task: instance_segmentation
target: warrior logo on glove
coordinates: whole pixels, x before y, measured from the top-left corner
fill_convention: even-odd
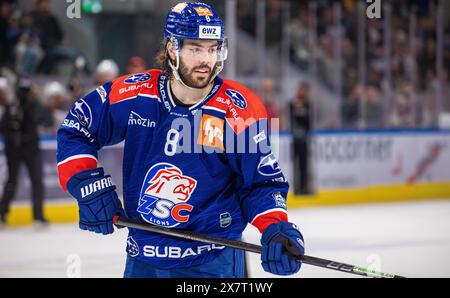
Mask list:
[[[96,192],[104,189],[110,187],[114,186],[111,177],[107,177],[89,184],[81,188],[81,198],[84,198]]]
[[[145,221],[156,225],[168,227],[174,227],[189,220],[190,215],[189,213],[193,210],[193,206],[187,203],[196,187],[197,181],[191,177],[185,176],[179,168],[169,163],[159,163],[150,168],[144,180],[140,195],[139,205],[137,210]]]

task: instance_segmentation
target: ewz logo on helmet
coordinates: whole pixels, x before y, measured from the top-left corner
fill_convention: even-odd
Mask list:
[[[211,38],[216,39],[220,38],[221,34],[221,27],[219,26],[201,26],[203,25],[199,26],[199,38],[204,39]]]

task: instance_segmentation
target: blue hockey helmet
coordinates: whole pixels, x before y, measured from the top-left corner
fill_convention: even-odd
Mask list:
[[[178,73],[179,63],[179,55],[185,39],[196,40],[218,40],[217,63],[215,74],[211,80],[223,70],[223,64],[227,57],[227,41],[225,34],[224,25],[219,15],[215,12],[211,6],[203,3],[194,3],[184,2],[178,4],[171,9],[166,19],[165,31],[164,36],[166,42],[170,41],[172,46],[176,53],[177,57],[175,65],[169,62],[175,76],[179,80],[184,84],[180,78]]]
[[[168,39],[174,37],[181,41],[184,39],[203,40],[214,40],[223,41],[225,40],[224,31],[224,25],[219,15],[209,5],[202,3],[191,3],[183,2],[185,3],[180,3],[173,7],[167,16],[165,30],[165,38]]]

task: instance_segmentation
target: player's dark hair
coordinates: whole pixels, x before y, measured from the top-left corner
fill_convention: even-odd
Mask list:
[[[157,66],[165,72],[169,74],[171,77],[172,73],[172,70],[169,64],[169,60],[170,58],[168,53],[167,52],[167,42],[168,41],[164,40],[161,43],[161,47],[159,52],[156,54],[155,61]]]

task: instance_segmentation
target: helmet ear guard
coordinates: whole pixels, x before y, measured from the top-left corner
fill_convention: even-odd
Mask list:
[[[171,69],[172,69],[172,73],[176,80],[180,81],[185,87],[190,88],[192,87],[187,86],[181,78],[178,71],[179,70],[180,62],[180,52],[181,48],[178,41],[175,37],[171,37],[168,41],[168,46],[172,47],[172,49],[175,53],[176,57],[175,58],[175,66],[172,62],[172,60],[169,55],[168,63]],[[167,51],[168,51],[166,47],[166,55],[168,55]]]
[[[170,47],[173,52],[174,52],[176,56],[175,60],[176,64],[175,68],[176,68],[177,71],[179,67],[180,62],[179,64],[180,59],[179,59],[181,48],[180,43],[178,39],[174,37],[170,37],[166,42],[166,55],[169,55],[169,64],[172,68],[173,65],[172,60],[169,54],[168,53],[169,49],[167,48]]]
[[[220,41],[219,40],[218,53],[218,62],[222,62],[222,63],[227,60],[228,54],[228,40],[225,36],[224,39]]]

